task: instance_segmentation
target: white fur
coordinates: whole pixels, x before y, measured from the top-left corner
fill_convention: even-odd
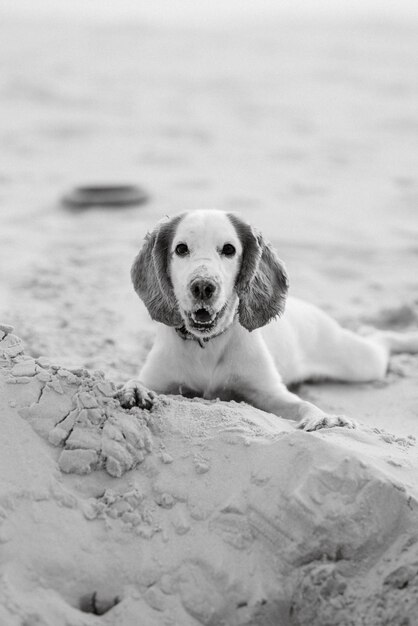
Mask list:
[[[170,254],[169,272],[175,297],[186,326],[197,338],[212,336],[206,343],[182,338],[173,327],[159,323],[155,342],[139,375],[139,380],[129,381],[118,394],[124,407],[136,404],[150,406],[153,396],[144,386],[154,392],[201,396],[208,399],[243,400],[258,408],[286,418],[298,420],[298,426],[307,430],[333,426],[355,427],[354,421],[341,416],[331,416],[287,390],[286,385],[310,379],[331,379],[352,382],[363,382],[384,378],[391,352],[418,352],[418,333],[401,334],[380,332],[368,337],[362,337],[339,326],[337,322],[314,306],[296,298],[288,298],[284,314],[263,327],[250,332],[240,324],[236,313],[239,299],[234,289],[243,251],[239,236],[227,215],[217,211],[195,211],[182,218],[174,234]],[[195,276],[207,277],[215,281],[218,287],[216,296],[211,306],[214,312],[218,311],[226,304],[226,311],[210,334],[189,327],[187,314],[195,305],[189,289],[190,282]],[[234,245],[237,252],[233,258],[225,258],[219,253],[225,243]],[[178,243],[187,243],[191,253],[182,259],[173,252]]]

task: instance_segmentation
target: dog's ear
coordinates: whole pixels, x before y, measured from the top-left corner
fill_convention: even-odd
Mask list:
[[[158,225],[152,232],[147,234],[143,245],[133,264],[131,271],[131,276],[135,291],[143,301],[152,319],[170,326],[179,326],[183,324],[175,297],[169,273],[169,262],[170,250],[175,231],[183,215],[178,215]]]
[[[241,265],[237,278],[235,288],[239,298],[238,314],[241,325],[250,331],[265,325],[273,318],[283,313],[288,289],[288,277],[284,266],[269,243],[265,242],[261,234],[255,233],[250,225],[234,214],[229,214],[230,219],[234,226],[241,241],[243,249]]]

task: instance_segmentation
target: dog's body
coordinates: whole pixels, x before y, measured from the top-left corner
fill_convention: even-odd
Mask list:
[[[134,286],[153,318],[160,322],[155,342],[137,380],[129,381],[118,394],[124,406],[152,404],[153,392],[243,401],[280,416],[299,420],[299,426],[308,430],[337,425],[353,427],[355,423],[345,417],[329,415],[289,391],[286,385],[312,379],[331,379],[352,382],[363,382],[384,378],[391,352],[418,352],[418,333],[405,334],[377,332],[368,337],[362,337],[343,328],[319,309],[298,299],[289,297],[284,311],[288,282],[284,266],[267,243],[237,216],[216,211],[196,211],[173,218],[158,226],[148,237],[132,268]]]

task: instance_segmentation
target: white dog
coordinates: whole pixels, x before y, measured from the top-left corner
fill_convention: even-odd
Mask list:
[[[131,274],[135,290],[144,302],[152,318],[159,323],[156,339],[137,380],[130,380],[118,393],[123,407],[137,405],[150,408],[155,393],[176,394],[214,399],[245,401],[258,408],[285,418],[298,420],[298,426],[306,430],[335,426],[355,427],[355,422],[344,417],[330,415],[287,390],[286,385],[312,379],[329,379],[353,382],[363,382],[384,378],[390,354],[397,352],[418,352],[418,333],[377,332],[369,337],[363,337],[345,329],[318,308],[295,298],[286,299],[288,280],[285,268],[269,244],[237,215],[214,211],[201,210],[182,214],[162,222],[148,235],[133,265]]]

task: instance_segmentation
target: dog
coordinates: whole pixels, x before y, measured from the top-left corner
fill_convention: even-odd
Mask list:
[[[135,290],[146,306],[152,319],[159,323],[155,341],[137,380],[130,380],[117,393],[123,407],[151,408],[156,394],[173,394],[210,399],[243,401],[259,409],[297,422],[298,427],[307,431],[336,426],[354,428],[357,424],[346,416],[329,414],[289,390],[287,386],[309,380],[328,379],[355,383],[382,379],[386,373],[390,355],[399,352],[418,353],[418,332],[401,333],[378,330],[368,336],[361,336],[344,328],[320,309],[299,299],[288,297],[288,276],[284,265],[268,242],[237,214],[219,211],[198,210],[180,214],[160,222],[147,237],[132,266],[131,275]]]

